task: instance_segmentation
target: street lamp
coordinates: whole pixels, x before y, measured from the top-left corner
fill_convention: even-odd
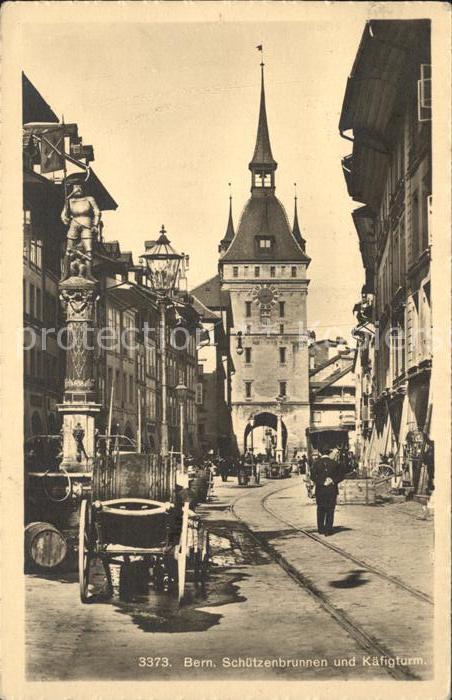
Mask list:
[[[166,235],[166,230],[162,224],[158,240],[145,242],[145,253],[139,257],[141,262],[146,265],[147,277],[153,290],[157,296],[160,319],[160,337],[159,346],[161,361],[161,389],[162,395],[161,442],[160,451],[164,457],[168,452],[167,394],[166,339],[166,310],[177,281],[180,266],[183,256],[173,249]]]
[[[248,422],[248,424],[250,428],[250,441],[251,445],[250,450],[254,455],[254,437],[253,432],[255,424],[255,417],[251,416]]]
[[[276,400],[278,405],[277,424],[277,437],[276,454],[276,458],[279,463],[283,461],[284,448],[283,447],[282,422],[282,406],[287,397],[281,395],[277,395]]]
[[[242,331],[238,331],[237,334],[237,342],[236,351],[238,355],[242,355],[244,351],[242,341]]]
[[[178,384],[175,389],[176,395],[179,402],[180,416],[180,444],[181,466],[181,471],[184,472],[184,406],[187,394],[188,389],[186,385],[182,384]]]
[[[145,253],[140,256],[140,260],[144,261],[147,267],[148,276],[152,289],[158,294],[165,297],[171,295],[174,289],[177,279],[180,265],[184,256],[175,251],[166,235],[165,227],[162,225],[158,239],[154,241],[145,241]]]

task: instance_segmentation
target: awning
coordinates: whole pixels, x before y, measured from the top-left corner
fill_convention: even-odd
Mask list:
[[[413,69],[414,58],[419,62],[430,63],[430,22],[426,20],[374,20],[367,22],[346,89],[339,124],[340,133],[353,141],[353,155],[343,160],[344,174],[350,196],[354,199],[376,208],[380,200],[397,121],[394,117],[402,108],[409,96],[406,89],[407,79]],[[346,136],[346,132],[353,132],[353,138]],[[419,55],[423,49],[426,56]]]
[[[310,427],[306,430],[310,433],[308,434],[327,432],[339,432],[344,433],[350,432],[350,428],[349,427],[327,426],[321,426],[323,427],[314,428]]]
[[[85,171],[74,172],[67,176],[68,182],[76,183],[77,182],[82,182],[85,189],[88,194],[94,197],[98,206],[102,211],[111,210],[117,210],[118,205],[108,191],[96,174],[90,166],[88,179],[87,180]]]
[[[137,286],[129,282],[126,282],[108,287],[106,289],[107,298],[110,297],[117,303],[125,308],[135,309],[139,311],[146,312],[157,308],[155,301],[152,297],[141,290]]]
[[[87,193],[95,198],[97,204],[102,211],[111,210],[115,210],[118,206],[94,171],[90,168],[90,176],[85,185]],[[61,206],[63,206],[64,199],[63,186],[62,180],[54,180],[43,176],[30,170],[24,170],[24,187],[48,187],[53,189],[57,196],[61,201]],[[80,178],[84,181],[84,173],[80,172]]]
[[[194,308],[199,315],[203,322],[209,323],[216,323],[221,322],[221,315],[218,313],[206,307],[196,296],[192,295],[193,300],[192,304]]]
[[[372,20],[367,22],[346,88],[339,125],[340,132],[361,129],[384,137],[391,120],[399,95],[406,96],[403,87],[407,69],[411,69],[412,51],[424,43],[430,29],[430,22],[426,20]]]
[[[376,242],[374,230],[374,217],[371,210],[368,206],[363,206],[353,211],[352,216],[356,230],[358,234],[361,254],[364,268],[373,274],[375,268],[376,246]]]

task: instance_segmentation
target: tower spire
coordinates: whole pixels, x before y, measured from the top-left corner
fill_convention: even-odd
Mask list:
[[[229,181],[228,185],[229,189],[229,213],[227,227],[226,232],[223,238],[220,243],[219,248],[219,252],[225,252],[228,248],[232,241],[235,235],[232,213],[232,197],[231,184]]]
[[[256,142],[253,157],[249,164],[249,168],[253,175],[252,189],[259,187],[269,187],[274,188],[274,172],[277,167],[277,163],[273,158],[270,141],[266,109],[264,70],[264,63],[261,59],[261,86],[260,103],[258,124]],[[263,48],[260,44],[257,49],[263,53]],[[267,174],[267,182],[264,181]]]
[[[294,219],[292,233],[296,241],[304,253],[305,252],[306,244],[305,238],[303,239],[299,225],[298,217],[297,204],[297,184],[295,181],[294,186]]]

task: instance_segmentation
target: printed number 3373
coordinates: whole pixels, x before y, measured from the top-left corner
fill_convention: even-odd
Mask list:
[[[164,657],[153,657],[149,656],[145,657],[143,656],[138,658],[138,666],[142,668],[146,667],[149,668],[166,667],[170,667],[171,665],[168,657],[162,656]]]

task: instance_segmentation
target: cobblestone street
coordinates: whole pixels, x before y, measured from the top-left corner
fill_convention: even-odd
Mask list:
[[[290,480],[264,482],[262,487],[241,489],[234,478],[225,484],[216,479],[214,498],[200,510],[208,520],[212,547],[212,564],[205,591],[196,593],[191,584],[191,597],[180,610],[175,600],[150,588],[148,595],[128,602],[118,600],[117,589],[113,600],[102,604],[83,605],[79,602],[77,576],[73,571],[58,579],[27,576],[28,680],[136,679],[145,680],[168,678],[262,679],[282,677],[295,680],[429,678],[431,661],[430,637],[433,607],[428,603],[432,522],[421,520],[422,510],[415,504],[388,504],[379,507],[347,506],[338,508],[336,533],[327,541],[317,541],[314,528],[315,508],[307,499],[302,478],[294,475]],[[386,656],[410,657],[411,665],[387,666]],[[406,588],[399,587],[391,577],[397,578]],[[363,547],[364,541],[375,543],[373,547]],[[361,563],[345,558],[341,550]],[[366,564],[378,569],[378,574],[366,568]]]

